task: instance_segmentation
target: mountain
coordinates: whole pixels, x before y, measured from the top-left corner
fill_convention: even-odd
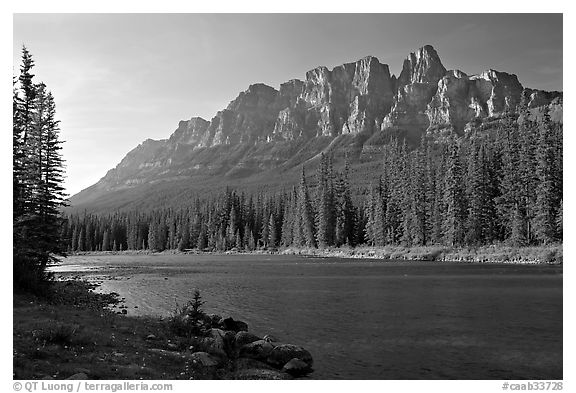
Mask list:
[[[417,144],[423,134],[452,134],[463,135],[481,122],[493,122],[508,112],[518,113],[524,106],[535,119],[548,109],[553,121],[562,122],[563,96],[562,92],[549,92],[522,87],[516,75],[490,69],[478,75],[469,75],[459,70],[446,70],[433,46],[427,45],[406,57],[399,77],[391,75],[388,66],[371,56],[330,69],[321,66],[307,72],[304,80],[294,79],[280,85],[278,89],[259,83],[251,85],[209,121],[198,117],[179,122],[178,127],[168,139],[156,141],[148,139],[129,152],[121,162],[94,185],[73,196],[70,201],[74,209],[101,210],[124,209],[165,204],[178,204],[190,197],[190,192],[201,193],[226,185],[243,188],[282,187],[295,182],[301,165],[313,166],[321,152],[333,152],[337,164],[347,155],[358,175],[356,181],[371,180],[370,171],[377,167],[381,157],[379,146],[391,137],[405,138],[410,144]]]

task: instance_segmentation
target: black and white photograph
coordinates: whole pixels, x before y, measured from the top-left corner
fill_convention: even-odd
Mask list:
[[[295,380],[255,388],[320,389],[310,380],[382,381],[375,390],[401,391],[402,383],[440,381],[465,383],[460,391],[472,391],[477,382],[485,391],[532,390],[568,390],[564,380],[563,183],[563,13],[331,13],[328,6],[323,13],[291,12],[264,13],[136,12],[13,12],[12,17],[12,141],[12,190],[12,350],[10,391],[191,391],[211,388],[198,380]],[[400,383],[386,390],[386,381]],[[244,389],[239,383],[224,388]]]

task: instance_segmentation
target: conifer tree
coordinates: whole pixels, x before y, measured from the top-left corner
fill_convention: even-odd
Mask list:
[[[555,160],[555,143],[550,125],[549,113],[547,111],[544,116],[544,120],[539,132],[539,137],[536,154],[536,170],[538,182],[536,193],[535,218],[535,233],[538,240],[545,244],[553,242],[556,237],[556,220],[557,210],[555,203],[558,193],[554,170]]]
[[[110,249],[110,238],[109,231],[107,230],[104,231],[102,247],[102,251],[109,251]]]
[[[269,217],[268,226],[268,247],[272,247],[273,248],[277,246],[278,238],[278,232],[277,230],[275,218],[273,213],[271,213]]]
[[[459,154],[459,147],[457,143],[453,141],[448,152],[445,178],[444,203],[446,209],[443,224],[444,240],[446,244],[453,246],[463,244],[465,231],[466,209],[464,196],[463,185],[462,172]]]
[[[298,204],[297,213],[299,217],[299,226],[298,230],[299,235],[299,239],[302,243],[300,244],[309,247],[316,247],[314,220],[314,214],[307,187],[304,167],[303,166],[298,196]]]
[[[560,206],[557,214],[556,221],[556,229],[558,238],[562,243],[563,237],[563,200],[560,201]]]
[[[322,153],[317,175],[316,202],[316,214],[315,218],[316,236],[316,242],[321,249],[333,244],[335,225],[334,220],[335,216],[334,197],[333,192],[332,175],[327,157]]]
[[[56,119],[54,98],[43,83],[34,84],[32,70],[34,63],[28,50],[23,46],[22,53],[22,64],[17,84],[13,81],[13,261],[15,286],[24,289],[39,290],[48,279],[47,265],[58,261],[57,257],[63,255],[68,247],[61,235],[63,222],[59,209],[66,205],[66,196],[62,187],[64,168],[59,137],[59,123]],[[84,238],[80,246],[85,246]]]

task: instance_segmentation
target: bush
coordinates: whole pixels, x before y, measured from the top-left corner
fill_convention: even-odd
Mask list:
[[[78,325],[73,325],[65,323],[56,322],[46,327],[36,330],[32,331],[32,334],[36,341],[40,343],[44,346],[48,344],[68,345],[72,344],[72,339],[74,335],[77,331],[79,327]]]
[[[181,306],[177,304],[168,322],[170,330],[175,334],[179,336],[186,337],[202,334],[205,329],[204,324],[207,316],[201,307],[206,303],[202,299],[199,291],[195,289],[193,300],[187,302],[185,305]]]
[[[552,249],[553,250],[544,250],[540,252],[539,258],[538,258],[540,262],[550,264],[556,263],[556,250]]]

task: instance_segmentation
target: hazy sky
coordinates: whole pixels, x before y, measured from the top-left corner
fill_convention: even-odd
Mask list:
[[[38,81],[44,81],[55,97],[58,117],[61,121],[64,156],[67,162],[67,189],[71,195],[95,183],[122,159],[126,153],[147,138],[165,139],[176,129],[179,120],[200,116],[208,120],[252,83],[262,82],[278,88],[279,84],[293,78],[303,79],[306,71],[320,65],[331,67],[371,54],[389,65],[392,73],[398,75],[404,58],[411,52],[426,44],[434,45],[447,69],[457,68],[469,74],[478,73],[488,68],[515,73],[524,86],[548,90],[563,90],[562,69],[562,14],[552,14],[271,14],[14,14],[13,55],[14,72],[18,73],[22,43],[27,46],[36,61],[35,73]]]

